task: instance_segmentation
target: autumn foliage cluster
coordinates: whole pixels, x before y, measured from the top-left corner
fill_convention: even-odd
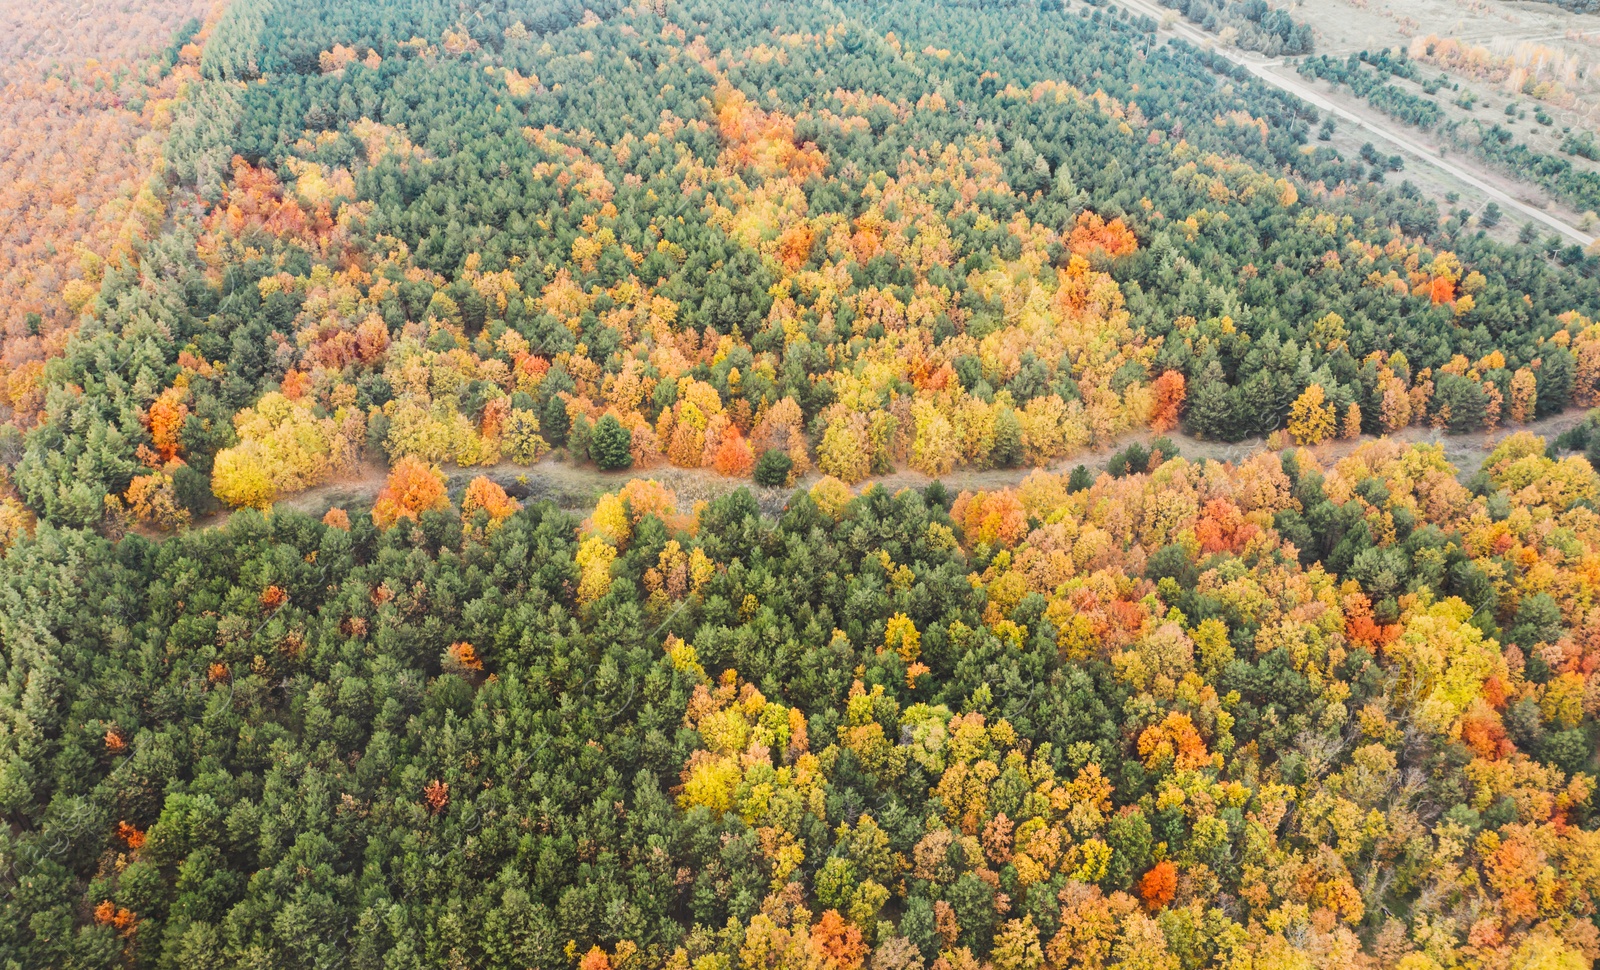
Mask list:
[[[1577,970],[1600,959],[1600,475],[1600,414],[1548,442],[1514,428],[1600,399],[1600,283],[1536,246],[1504,246],[1307,139],[1307,112],[1200,49],[1162,42],[1151,19],[1091,4],[541,2],[231,0],[146,51],[150,6],[133,5],[118,67],[46,65],[51,46],[18,34],[17,116],[94,129],[95,160],[54,179],[60,138],[3,135],[6,311],[0,485],[0,962],[23,967],[464,967],[587,970],[1276,970]],[[1101,476],[1061,460],[1147,429],[1229,441],[1276,436],[1231,463],[1185,460],[1168,438],[1122,450]],[[1373,439],[1415,427],[1502,433],[1482,468],[1453,468],[1441,447]],[[553,453],[608,473],[570,495],[535,465]],[[909,468],[921,490],[865,483]]]
[[[80,934],[136,961],[205,944],[235,959],[248,945],[213,941],[216,924],[252,926],[265,953],[293,952],[292,919],[263,882],[308,877],[295,845],[320,838],[331,863],[387,857],[332,906],[352,926],[382,910],[396,935],[368,936],[355,952],[375,967],[431,925],[430,906],[471,899],[493,921],[529,921],[509,959],[481,935],[431,947],[423,965],[618,967],[794,966],[995,970],[1132,966],[1532,967],[1577,970],[1600,957],[1595,731],[1600,711],[1600,474],[1523,433],[1507,439],[1466,484],[1438,447],[1369,443],[1325,467],[1307,450],[1259,453],[1238,466],[1171,458],[1149,472],[1082,482],[1036,470],[1015,487],[976,493],[853,491],[833,477],[796,493],[773,519],[744,490],[687,509],[659,482],[639,478],[602,497],[582,522],[477,478],[453,505],[431,467],[402,462],[373,512],[239,514],[226,530],[113,546],[85,531],[19,540],[6,560],[5,590],[36,580],[65,540],[132,609],[174,618],[141,638],[192,654],[192,708],[248,736],[272,728],[280,758],[326,750],[319,767],[261,764],[242,751],[221,762],[263,783],[233,791],[191,751],[137,776],[123,769],[191,720],[108,692],[79,701],[83,727],[36,750],[0,746],[10,776],[39,779],[3,792],[27,846],[49,793],[77,783],[105,848],[59,905]],[[59,585],[3,619],[8,631],[43,623],[89,654]],[[63,946],[33,934],[46,904],[10,890],[0,896],[10,945],[59,954]],[[578,894],[646,885],[617,926],[593,920]],[[220,822],[267,813],[286,829],[273,844]],[[307,683],[304,707],[270,700],[269,683]],[[157,667],[120,674],[152,683],[191,675]],[[69,783],[40,759],[82,762]],[[367,703],[389,713],[370,726],[350,716]],[[384,773],[348,772],[371,757],[393,759]],[[27,671],[40,661],[12,648],[11,661]],[[189,769],[218,795],[189,792]],[[28,724],[61,723],[63,715],[38,710]],[[375,844],[415,844],[409,859]]]
[[[691,644],[668,640],[667,654],[701,679],[685,719],[703,741],[681,773],[680,807],[738,816],[757,833],[775,888],[745,928],[741,953],[801,954],[840,917],[870,944],[851,965],[970,967],[1187,966],[1187,953],[1280,966],[1586,966],[1599,955],[1592,821],[1596,684],[1588,641],[1600,644],[1584,563],[1600,554],[1592,509],[1600,480],[1583,459],[1551,460],[1537,438],[1512,437],[1485,464],[1476,496],[1434,449],[1369,444],[1328,469],[1305,453],[1261,454],[1238,468],[1170,461],[1150,476],[1102,479],[1084,492],[1040,471],[1015,490],[956,498],[948,527],[928,522],[925,544],[953,535],[972,556],[969,582],[985,592],[981,627],[887,618],[883,648],[853,682],[844,708],[825,717],[835,744],[816,749],[818,716],[769,697],[731,670],[711,678]],[[983,641],[1110,677],[1120,700],[1104,742],[1075,741],[1064,753],[1030,745],[1012,717],[1039,730],[1051,717],[1023,697],[1000,703],[991,682],[961,705],[932,704],[942,689],[924,660],[967,655]],[[805,812],[826,815],[842,784],[894,792],[911,777],[928,788],[921,823],[901,828],[903,804],[839,824],[824,847],[806,841]],[[883,553],[870,570],[889,590],[915,588],[921,567],[911,552],[907,568]],[[906,498],[876,492],[820,514],[858,523]],[[1110,698],[1085,693],[1073,702],[1087,718]],[[1542,536],[1585,535],[1559,553]],[[1124,767],[1101,760],[1095,743],[1109,743]],[[1392,916],[1398,898],[1414,899],[1408,920]]]
[[[90,307],[107,266],[128,265],[139,245],[153,237],[164,213],[164,186],[150,180],[181,84],[197,76],[201,23],[210,6],[201,0],[148,0],[130,5],[117,16],[84,15],[83,4],[61,0],[4,5],[0,15],[0,238],[0,398],[29,423],[43,404],[40,368],[44,358],[60,353],[78,313]],[[150,57],[171,44],[172,59]]]
[[[199,10],[173,0],[129,13],[128,29],[61,41],[72,57],[18,59],[8,101],[40,118],[6,128],[8,248],[0,256],[0,297],[9,296],[0,370],[3,535],[32,522],[171,531],[223,509],[260,508],[376,464],[532,465],[551,453],[606,469],[676,467],[728,478],[797,481],[816,472],[853,484],[900,469],[927,473],[1047,465],[1147,428],[1233,441],[1286,429],[1303,444],[1427,425],[1459,433],[1527,421],[1592,396],[1600,375],[1578,368],[1576,346],[1600,308],[1600,287],[1522,250],[1443,233],[1413,192],[1379,194],[1340,159],[1302,148],[1289,107],[1201,88],[1152,61],[1138,23],[1100,32],[1094,15],[1029,19],[1079,53],[1038,73],[1034,51],[1003,51],[1005,72],[962,67],[998,57],[975,25],[958,46],[907,39],[929,21],[904,4],[843,25],[809,6],[791,13],[810,28],[756,27],[730,12],[712,28],[645,6],[576,18],[515,4],[467,27],[416,10],[413,28],[368,27],[367,0],[301,15],[283,0],[251,0]],[[645,63],[662,78],[624,112],[600,98],[599,77],[642,77]],[[451,110],[395,95],[428,86],[444,91]],[[857,65],[807,98],[793,96],[842,66]],[[1103,47],[1122,73],[1108,76],[1086,51]],[[56,33],[11,42],[37,53]]]

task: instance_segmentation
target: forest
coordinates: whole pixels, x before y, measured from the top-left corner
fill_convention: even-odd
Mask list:
[[[132,256],[99,260],[69,289],[82,312],[62,325],[53,314],[5,373],[8,521],[169,530],[224,508],[260,508],[370,463],[408,458],[464,466],[534,463],[548,454],[606,469],[670,466],[784,485],[814,471],[852,483],[892,470],[1024,467],[1056,462],[1146,427],[1230,442],[1283,430],[1301,444],[1422,425],[1458,432],[1501,427],[1592,403],[1600,373],[1596,256],[1497,243],[1408,184],[1389,185],[1387,159],[1347,159],[1311,138],[1316,112],[1208,53],[1154,38],[1154,22],[1105,9],[976,8],[927,0],[834,12],[801,4],[757,13],[703,6],[597,11],[499,7],[457,24],[443,7],[336,2],[314,8],[239,0],[203,24],[174,67],[184,94],[163,110],[160,175],[140,192],[166,214]],[[1019,28],[1041,38],[1037,46],[1010,42]]]
[[[1600,255],[1490,237],[1480,216],[1428,197],[1372,149],[1348,159],[1319,136],[1316,110],[1114,3],[576,0],[139,0],[68,42],[41,22],[75,17],[63,2],[14,16],[0,103],[49,137],[3,136],[0,402],[0,968],[565,968],[569,970],[1580,969],[1599,959],[1600,409],[1546,440],[1519,426],[1600,405]],[[1311,36],[1284,5],[1195,1],[1182,12],[1270,52],[1307,52]],[[1383,55],[1308,59],[1306,72],[1380,91],[1411,62]],[[530,481],[560,462],[603,484],[579,511],[536,499]],[[1482,467],[1456,467],[1419,431],[1499,437]],[[373,494],[311,508],[306,497],[367,475]],[[667,472],[727,483],[707,502],[666,487]],[[1249,442],[1233,463],[1193,455],[1194,442]],[[947,486],[981,471],[1001,485]]]
[[[795,492],[779,516],[763,515],[745,490],[689,511],[655,481],[632,479],[580,521],[547,505],[522,505],[484,477],[454,502],[425,463],[404,461],[371,511],[236,513],[225,526],[157,541],[44,525],[8,550],[0,593],[6,659],[0,948],[15,966],[283,967],[900,968],[1494,967],[1581,970],[1599,955],[1600,838],[1593,809],[1595,716],[1600,707],[1600,479],[1583,456],[1552,458],[1539,438],[1512,435],[1464,485],[1437,447],[1372,441],[1326,469],[1307,451],[1264,452],[1237,467],[1175,459],[1124,477],[1032,473],[1017,487],[991,492],[852,490],[834,477]],[[1593,451],[1600,423],[1589,423],[1563,444]]]

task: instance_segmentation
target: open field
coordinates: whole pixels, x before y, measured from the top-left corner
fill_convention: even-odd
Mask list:
[[[1563,157],[1581,169],[1600,170],[1600,164],[1560,150],[1568,134],[1594,130],[1600,115],[1600,80],[1591,69],[1600,61],[1600,17],[1573,13],[1547,3],[1507,3],[1494,0],[1445,0],[1407,5],[1402,15],[1390,5],[1351,0],[1290,4],[1291,15],[1313,26],[1317,53],[1339,58],[1362,51],[1408,51],[1416,44],[1420,79],[1448,79],[1431,97],[1444,114],[1443,124],[1473,120],[1507,127],[1534,151]],[[1267,57],[1221,45],[1218,37],[1179,17],[1155,0],[1125,0],[1132,11],[1161,19],[1164,33],[1224,53],[1262,79],[1304,99],[1338,124],[1331,144],[1351,158],[1369,141],[1382,153],[1403,155],[1406,169],[1394,177],[1409,180],[1450,210],[1465,208],[1477,215],[1493,200],[1507,215],[1494,234],[1509,240],[1525,222],[1532,222],[1541,235],[1557,234],[1566,243],[1592,244],[1595,238],[1590,217],[1551,197],[1550,193],[1431,133],[1405,124],[1375,108],[1346,88],[1299,75],[1296,60]],[[1463,51],[1450,71],[1424,57],[1430,38],[1452,43],[1443,49]],[[1417,96],[1428,97],[1421,84],[1397,76],[1388,82]],[[1541,97],[1523,93],[1519,85],[1524,79]],[[1551,123],[1536,120],[1541,110]]]

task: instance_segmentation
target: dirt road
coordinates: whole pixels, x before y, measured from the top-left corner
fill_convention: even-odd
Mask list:
[[[1179,17],[1170,28],[1158,32],[1168,37],[1177,36],[1196,46],[1211,49],[1248,70],[1263,81],[1296,96],[1319,109],[1378,137],[1418,160],[1437,169],[1474,188],[1503,207],[1549,227],[1579,245],[1587,246],[1595,242],[1595,237],[1514,196],[1494,183],[1495,176],[1471,162],[1451,160],[1440,156],[1439,149],[1425,144],[1395,122],[1376,121],[1338,103],[1312,87],[1280,61],[1219,45],[1216,37]],[[1154,0],[1119,0],[1131,10],[1153,17],[1159,22],[1165,14],[1175,13]]]
[[[747,487],[767,515],[780,513],[795,488],[763,488],[748,480],[724,478],[707,469],[686,469],[669,466],[608,472],[547,457],[533,466],[504,463],[483,467],[445,469],[452,493],[458,495],[471,479],[484,474],[519,498],[535,501],[547,500],[568,511],[587,515],[600,495],[618,490],[632,478],[652,478],[674,491],[681,509]],[[1420,426],[1408,428],[1390,437],[1401,442],[1439,444],[1464,478],[1476,472],[1482,462],[1506,436],[1523,430],[1550,439],[1585,419],[1589,411],[1576,408],[1526,425],[1452,437]],[[365,464],[354,475],[286,497],[279,505],[319,517],[331,507],[354,509],[370,506],[382,486],[387,472],[380,464]],[[1035,469],[956,469],[944,476],[931,476],[909,469],[867,479],[856,490],[880,483],[893,492],[902,488],[923,488],[938,479],[954,494],[964,490],[995,490],[1016,486]],[[1185,459],[1239,463],[1268,447],[1264,438],[1227,443],[1197,439],[1179,432],[1168,433]],[[1133,442],[1148,443],[1155,434],[1145,431],[1121,437],[1114,443],[1069,457],[1046,467],[1047,472],[1064,473],[1081,464],[1096,472],[1103,471],[1115,453]],[[1347,456],[1370,437],[1329,442],[1309,449],[1326,468]],[[196,528],[225,524],[226,512],[195,522]],[[795,487],[805,487],[821,477],[813,471]]]

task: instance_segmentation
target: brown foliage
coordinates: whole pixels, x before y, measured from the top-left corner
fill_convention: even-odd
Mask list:
[[[432,813],[436,814],[445,808],[449,800],[449,784],[434,779],[424,787],[423,795]]]

